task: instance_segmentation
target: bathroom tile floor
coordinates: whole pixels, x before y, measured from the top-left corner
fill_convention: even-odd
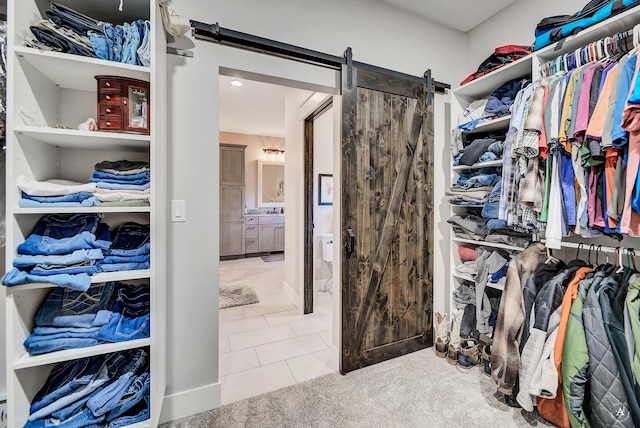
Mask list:
[[[314,292],[314,314],[302,315],[283,292],[284,272],[284,261],[265,262],[259,257],[220,262],[220,284],[242,281],[252,286],[261,301],[256,304],[229,308],[220,310],[219,349],[219,365],[221,385],[221,403],[225,404],[258,395],[337,371],[332,358],[332,294],[319,291]],[[325,281],[318,281],[320,285],[314,288],[321,289]]]

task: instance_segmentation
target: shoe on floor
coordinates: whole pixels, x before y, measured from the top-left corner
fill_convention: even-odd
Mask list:
[[[491,345],[489,344],[485,344],[482,348],[482,358],[484,366],[483,371],[484,374],[490,377],[491,377],[490,359],[491,357]]]
[[[458,368],[464,371],[470,370],[472,368],[483,363],[482,356],[479,344],[477,339],[471,337],[469,338],[461,338],[461,347],[460,351],[458,355]]]
[[[446,356],[446,359],[448,363],[453,365],[457,365],[459,360],[459,349],[455,346],[453,344],[449,344],[448,349]]]
[[[458,356],[460,348],[460,322],[457,318],[453,318],[451,321],[450,335],[449,340],[449,344],[447,348],[447,353],[446,358],[448,363],[455,365],[458,363]]]
[[[435,348],[435,352],[437,356],[441,358],[445,358],[448,352],[449,342],[449,334],[447,330],[447,314],[443,315],[436,311],[435,327],[436,339]]]

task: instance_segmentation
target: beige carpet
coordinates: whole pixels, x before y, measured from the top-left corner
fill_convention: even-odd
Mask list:
[[[373,427],[387,428],[438,427],[492,427],[496,428],[542,426],[549,425],[536,414],[508,407],[496,392],[491,379],[484,375],[479,366],[465,373],[435,356],[431,348],[350,373],[346,376],[332,374],[265,394],[226,405],[218,409],[180,420],[161,425],[162,428],[201,427],[223,427],[227,428],[244,427],[301,427],[352,428]]]

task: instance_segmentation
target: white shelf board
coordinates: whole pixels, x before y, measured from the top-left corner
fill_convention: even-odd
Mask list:
[[[114,132],[84,131],[72,129],[62,129],[45,127],[29,126],[14,126],[14,132],[18,135],[24,135],[41,142],[59,147],[72,148],[87,150],[125,150],[130,151],[145,152],[149,150],[151,137],[148,135],[144,135],[121,133]]]
[[[454,204],[450,203],[451,208],[456,209],[462,209],[479,208],[483,208],[484,206],[484,204],[469,205],[462,205]]]
[[[17,370],[47,365],[82,358],[99,355],[148,346],[152,343],[150,338],[141,339],[123,342],[102,344],[97,346],[59,351],[40,355],[32,356],[27,354],[22,357],[13,364],[13,369]]]
[[[481,246],[489,247],[498,248],[516,251],[524,251],[525,248],[498,243],[493,243],[481,241],[471,240],[473,239],[459,238],[454,236],[452,239],[455,242],[466,243]]]
[[[465,275],[459,273],[454,270],[452,274],[452,276],[459,279],[468,281],[476,283],[475,282],[475,278]]]
[[[575,35],[564,38],[560,49],[556,50],[556,46],[561,42],[556,42],[533,53],[541,59],[541,62],[545,62],[558,56],[582,47],[594,41],[607,37],[613,36],[615,33],[633,29],[634,26],[640,22],[640,4],[585,29]]]
[[[480,99],[488,96],[496,89],[506,82],[518,78],[531,76],[533,54],[527,56],[493,71],[490,73],[468,83],[453,90],[453,94],[457,97],[465,98],[468,100]]]
[[[98,273],[92,276],[91,281],[92,284],[114,281],[121,281],[150,278],[151,272],[149,269],[144,270],[121,271],[117,272],[106,272]],[[28,283],[30,284],[25,284],[6,288],[8,292],[17,292],[29,290],[54,288],[58,286],[50,283]]]
[[[471,169],[478,169],[486,167],[498,167],[503,165],[503,161],[502,159],[498,159],[498,160],[480,163],[477,163],[470,166],[464,165],[453,166],[451,170],[457,171]]]
[[[56,214],[66,214],[89,213],[149,213],[151,210],[150,206],[142,206],[120,207],[110,206],[104,207],[100,206],[88,207],[54,207],[50,208],[21,208],[17,207],[13,209],[13,214],[36,214],[38,215],[55,213]]]
[[[500,130],[507,130],[511,119],[511,115],[507,115],[499,118],[484,122],[479,123],[473,130],[466,134],[471,134],[484,132],[488,132]]]
[[[13,48],[18,57],[24,59],[59,86],[63,88],[97,92],[97,82],[94,77],[98,75],[112,75],[150,81],[150,68],[104,60],[57,52],[41,51],[29,47],[17,46]]]

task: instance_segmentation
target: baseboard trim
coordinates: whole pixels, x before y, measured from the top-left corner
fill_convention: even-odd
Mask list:
[[[288,299],[292,301],[298,310],[302,312],[304,311],[304,308],[303,303],[301,298],[286,281],[283,284],[283,292]]]
[[[168,422],[220,407],[221,403],[221,391],[220,382],[170,395],[165,396],[160,417],[160,423]]]

